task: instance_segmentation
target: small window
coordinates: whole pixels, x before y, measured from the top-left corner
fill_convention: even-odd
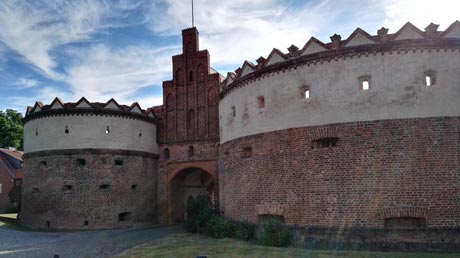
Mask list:
[[[193,71],[189,71],[189,82],[192,82],[193,80]]]
[[[47,166],[47,161],[42,161],[38,164],[41,166]]]
[[[170,156],[170,152],[169,148],[165,148],[164,151],[164,155],[166,160],[169,160]]]
[[[132,190],[136,190],[138,187],[138,185],[136,184],[132,184],[131,187]]]
[[[117,160],[119,159],[115,160],[115,164],[116,166],[120,166],[123,165],[123,160]]]
[[[235,106],[232,106],[231,109],[231,113],[232,117],[236,117],[236,110]]]
[[[194,147],[193,146],[189,146],[188,152],[188,156],[191,157],[195,156],[194,155]]]
[[[106,190],[110,189],[110,184],[101,184],[99,187],[100,190]]]
[[[256,98],[258,99],[257,100],[259,109],[265,108],[265,100],[264,96],[260,96]]]
[[[306,85],[300,87],[300,98],[303,99],[309,99],[310,97],[310,86]]]
[[[364,81],[363,80],[361,84],[362,86],[362,90],[369,90],[369,81],[365,80]]]
[[[125,221],[126,221],[130,220],[131,216],[131,212],[122,212],[124,213],[120,213],[118,216],[118,218],[120,222]]]
[[[69,134],[69,130],[67,125],[66,124],[65,133],[65,134]]]
[[[325,148],[330,147],[334,147],[337,145],[338,139],[337,137],[326,137],[328,138],[323,138],[312,141],[312,149]]]
[[[142,137],[142,130],[139,130],[139,132],[138,136],[141,137]]]
[[[0,184],[0,195],[2,192],[2,184]]]
[[[106,128],[106,129],[105,133],[108,134],[110,134],[110,129],[108,125]]]
[[[364,75],[366,76],[363,76],[359,77],[359,82],[361,91],[362,90],[369,90],[370,88],[370,76]]]
[[[35,135],[38,136],[38,128],[36,128]]]
[[[245,147],[242,149],[241,156],[243,158],[250,158],[252,155],[252,147]]]
[[[432,80],[431,76],[426,76],[426,86],[432,86]]]
[[[76,160],[77,166],[82,167],[84,167],[86,164],[86,160],[84,159],[78,159]]]
[[[39,188],[35,187],[32,189],[32,193],[34,194],[37,194],[39,192]]]
[[[50,228],[50,221],[46,221],[46,227],[49,228]]]
[[[71,192],[73,189],[73,185],[64,185],[63,187],[63,191],[66,192]]]
[[[85,220],[83,225],[86,227],[89,225],[89,221],[86,220],[86,222]]]
[[[428,88],[429,87],[435,84],[435,72],[431,70],[427,71],[424,72],[425,78],[425,84]]]

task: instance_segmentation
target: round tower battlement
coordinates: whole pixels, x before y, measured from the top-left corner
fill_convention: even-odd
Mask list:
[[[444,31],[437,31],[437,25],[431,24],[423,31],[408,23],[394,34],[388,34],[388,29],[382,28],[373,36],[358,28],[344,41],[338,34],[332,35],[330,43],[324,43],[312,37],[301,50],[293,45],[286,54],[274,49],[267,58],[259,57],[257,66],[247,61],[233,73],[229,73],[221,85],[220,104],[221,143],[244,136],[291,128],[351,122],[408,118],[460,116],[460,106],[458,102],[460,95],[459,79],[460,65],[460,22],[456,21]]]
[[[66,229],[97,228],[114,228],[155,222],[157,214],[156,182],[157,178],[158,143],[156,137],[156,118],[151,109],[143,110],[136,102],[130,106],[120,105],[112,99],[105,103],[92,103],[83,98],[75,103],[65,103],[57,98],[48,106],[38,102],[34,106],[28,108],[24,120],[24,165],[26,172],[23,185],[21,220],[23,225],[33,228]]]
[[[281,217],[287,224],[308,227],[339,229],[346,228],[451,228],[460,226],[460,206],[454,195],[459,191],[460,75],[460,22],[456,21],[444,31],[437,31],[437,25],[431,24],[423,31],[408,23],[394,34],[382,27],[374,37],[359,28],[344,41],[338,34],[331,37],[331,42],[326,44],[312,37],[302,49],[292,45],[286,55],[275,48],[267,58],[259,57],[257,66],[247,61],[233,73],[229,73],[221,85],[219,108],[220,126],[219,171],[221,212],[231,219],[256,223],[268,216]]]

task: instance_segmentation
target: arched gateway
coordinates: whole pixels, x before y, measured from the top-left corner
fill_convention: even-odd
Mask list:
[[[170,217],[173,222],[183,222],[187,217],[186,206],[188,199],[193,199],[200,195],[210,195],[213,201],[215,197],[215,189],[214,185],[215,179],[210,173],[200,168],[191,167],[182,170],[176,174],[170,183],[170,192],[171,196],[170,201]]]

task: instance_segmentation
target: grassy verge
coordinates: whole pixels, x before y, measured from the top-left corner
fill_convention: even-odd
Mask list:
[[[411,258],[415,257],[420,258],[448,258],[459,257],[458,254],[426,253],[409,253],[387,252],[346,251],[322,250],[313,250],[293,248],[281,248],[261,246],[247,242],[230,239],[213,239],[193,234],[180,234],[171,236],[155,242],[138,246],[114,257],[119,258],[133,258],[152,257],[165,258],[169,257],[182,258],[194,258],[198,256],[207,256],[207,258],[304,258],[328,258],[332,257],[365,258]]]

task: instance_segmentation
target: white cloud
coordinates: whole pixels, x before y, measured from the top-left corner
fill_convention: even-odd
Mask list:
[[[162,105],[163,103],[163,96],[151,96],[149,97],[145,97],[138,100],[137,101],[140,105],[142,109],[146,109],[155,106]]]
[[[137,1],[121,0],[110,2],[103,0],[56,0],[26,1],[2,0],[0,4],[0,71],[2,65],[5,49],[12,50],[48,78],[57,81],[56,85],[68,84],[71,89],[48,87],[40,90],[37,96],[14,98],[14,104],[30,105],[37,99],[47,102],[60,95],[65,101],[75,101],[84,95],[91,101],[106,101],[114,96],[120,103],[128,104],[134,101],[140,101],[143,108],[161,103],[161,96],[144,96],[139,100],[135,98],[143,88],[160,84],[162,80],[169,79],[171,72],[171,55],[180,54],[180,46],[166,46],[160,49],[147,45],[110,46],[105,40],[110,34],[110,29],[146,22],[151,31],[158,35],[179,35],[182,28],[191,27],[191,10],[190,1],[165,0],[141,0]],[[396,31],[409,20],[422,29],[431,22],[441,24],[440,29],[444,29],[458,18],[459,3],[447,0],[432,1],[418,0],[351,0],[347,1],[317,0],[308,1],[254,0],[195,0],[195,24],[200,32],[200,49],[208,49],[211,55],[211,65],[218,68],[229,67],[234,70],[246,60],[252,61],[261,56],[267,57],[273,47],[285,51],[292,43],[301,48],[312,35],[327,43],[331,34],[338,33],[345,39],[355,28],[360,27],[373,35],[382,26],[390,28],[391,33]],[[34,78],[9,79],[17,83],[18,87],[38,89]],[[92,44],[73,45],[82,42]]]
[[[33,106],[36,101],[40,101],[45,104],[49,104],[53,101],[56,96],[64,100],[68,99],[72,96],[69,93],[53,87],[42,87],[38,89],[37,93],[25,95],[25,94],[18,96],[14,96],[8,97],[8,106],[0,106],[0,108],[4,108],[4,109],[8,108],[16,110],[24,114],[26,110],[26,106]]]
[[[317,0],[289,5],[295,1],[265,0],[237,0],[233,1],[221,0],[195,0],[195,24],[202,34],[200,38],[202,48],[209,49],[213,66],[241,65],[244,60],[254,60],[261,56],[267,57],[272,48],[278,48],[284,52],[292,43],[301,48],[312,35],[327,43],[330,37],[335,33],[341,34],[343,39],[347,38],[353,30],[359,27],[375,35],[378,29],[383,26],[389,27],[391,32],[396,32],[406,21],[411,21],[422,29],[432,21],[442,24],[441,28],[445,28],[458,18],[459,3],[447,0],[434,1],[418,0],[377,0],[363,1],[359,0],[341,1],[321,1]],[[190,1],[184,1],[166,0],[166,6],[154,5],[151,10],[150,29],[156,33],[177,34],[185,27],[191,26],[191,10]]]
[[[327,35],[326,40],[331,35],[335,33],[337,28],[344,27],[351,31],[356,28],[360,21],[365,22],[378,20],[379,15],[365,15],[381,4],[377,1],[370,1],[365,5],[360,1],[349,1],[345,3],[334,1],[313,1],[306,4],[299,3],[295,6],[286,4],[286,1],[266,0],[249,1],[245,0],[226,1],[203,0],[195,2],[195,24],[201,33],[201,47],[209,49],[212,59],[212,63],[221,66],[240,64],[245,60],[254,60],[261,56],[267,57],[273,48],[278,48],[284,52],[292,43],[301,48],[308,40],[313,35],[317,37]],[[152,8],[150,24],[150,29],[157,33],[176,34],[183,28],[191,25],[191,9],[189,1],[180,1],[168,0],[166,8]],[[353,13],[354,23],[345,17],[350,14],[344,11],[353,9]],[[349,29],[351,24],[356,27]]]
[[[18,79],[15,85],[16,89],[27,89],[37,87],[39,83],[38,81],[31,79],[23,78],[19,78],[21,79]]]
[[[435,1],[427,0],[390,0],[385,6],[385,12],[387,17],[384,25],[390,28],[390,32],[394,33],[407,22],[409,21],[423,31],[430,22],[440,25],[439,29],[442,30],[446,29],[450,24],[459,19],[458,11],[460,8],[460,1],[444,0],[439,0]]]
[[[134,102],[132,98],[140,89],[157,84],[170,77],[171,69],[171,55],[179,50],[173,47],[169,48],[154,49],[147,46],[135,46],[118,49],[114,49],[102,44],[98,44],[86,49],[74,49],[69,53],[73,61],[66,69],[66,82],[71,86],[71,90],[74,94],[74,100],[84,96],[91,101],[106,101],[114,96],[120,103],[127,102]]]
[[[45,76],[55,79],[61,79],[61,75],[52,70],[58,65],[52,55],[52,51],[58,47],[70,43],[87,41],[92,39],[92,35],[111,27],[122,26],[121,24],[115,24],[111,22],[113,18],[122,16],[123,10],[114,8],[103,1],[84,0],[72,1],[56,0],[48,1],[21,1],[5,0],[0,2],[0,23],[2,26],[0,30],[0,39],[7,47],[21,55],[32,65],[38,68]]]

